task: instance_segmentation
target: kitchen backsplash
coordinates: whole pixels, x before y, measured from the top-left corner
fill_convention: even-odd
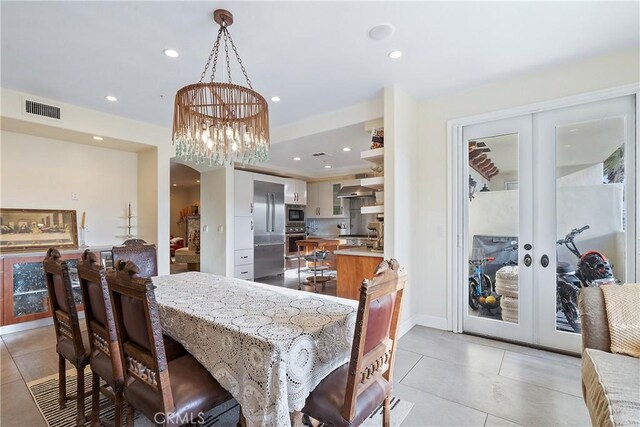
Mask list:
[[[330,218],[332,219],[307,219],[306,223],[308,231],[310,235],[327,236],[336,236],[340,234],[340,230],[338,229],[338,225],[342,224],[346,225],[347,230],[349,230],[349,218],[342,218],[336,219]]]

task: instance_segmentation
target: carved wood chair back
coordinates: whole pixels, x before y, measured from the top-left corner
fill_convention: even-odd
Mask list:
[[[100,353],[111,359],[114,383],[121,386],[124,381],[124,376],[112,306],[106,278],[106,271],[101,265],[96,255],[88,250],[85,250],[77,266],[78,274],[83,298],[83,302],[92,358]]]
[[[143,277],[157,276],[157,254],[155,245],[151,244],[147,244],[143,239],[129,239],[120,246],[114,246],[112,249],[113,264],[115,267],[120,260],[129,261],[133,261],[140,270],[140,275]]]
[[[370,386],[377,382],[385,384],[385,388],[392,386],[392,372],[396,350],[396,341],[399,319],[404,287],[406,282],[406,274],[399,266],[397,260],[393,259],[387,261],[382,261],[377,268],[374,277],[370,280],[364,280],[360,290],[360,296],[348,373],[346,392],[342,415],[345,420],[353,420],[356,408],[356,402],[359,395]]]
[[[61,260],[60,252],[54,248],[49,248],[43,263],[49,298],[49,302],[52,314],[57,342],[58,353],[62,349],[72,350],[63,352],[66,358],[77,367],[86,365],[88,357],[83,343],[75,301],[67,262]]]
[[[150,278],[140,277],[140,269],[131,261],[120,260],[115,266],[115,270],[108,272],[106,277],[113,306],[117,333],[122,363],[124,367],[125,385],[125,391],[134,382],[139,382],[147,386],[149,393],[153,393],[161,403],[164,413],[171,413],[175,408],[170,386],[167,357],[165,351],[158,309],[154,292],[154,286]]]

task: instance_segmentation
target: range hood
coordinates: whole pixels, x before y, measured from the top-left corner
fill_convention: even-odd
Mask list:
[[[345,186],[341,188],[337,194],[337,198],[362,198],[375,197],[375,189],[358,185],[354,185],[352,186]]]

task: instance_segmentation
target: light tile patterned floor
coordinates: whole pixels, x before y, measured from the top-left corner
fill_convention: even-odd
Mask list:
[[[417,326],[400,339],[395,371],[395,396],[416,403],[404,422],[403,426],[590,426],[587,410],[580,396],[580,359],[479,337],[457,334]],[[24,426],[45,426],[44,422],[27,389],[26,382],[58,372],[53,327],[45,327],[19,333],[4,335],[0,341],[1,372],[0,423],[3,427]]]

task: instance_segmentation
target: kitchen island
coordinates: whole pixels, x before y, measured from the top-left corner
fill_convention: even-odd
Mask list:
[[[344,249],[333,251],[336,256],[337,274],[337,296],[350,299],[358,300],[361,286],[363,280],[372,278],[377,267],[384,257],[382,252],[374,250],[364,247],[358,248]]]

